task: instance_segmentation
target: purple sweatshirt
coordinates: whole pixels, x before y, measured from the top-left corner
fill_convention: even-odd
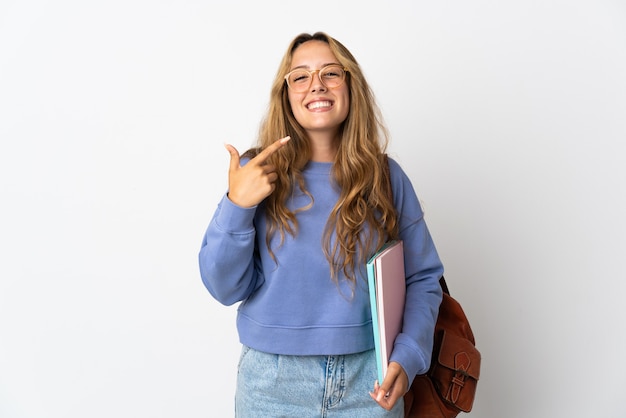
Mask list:
[[[295,238],[286,233],[282,247],[279,234],[273,237],[272,248],[276,257],[274,262],[266,246],[266,224],[263,204],[250,208],[238,207],[224,195],[207,229],[199,255],[200,272],[204,284],[214,298],[227,306],[241,301],[238,308],[237,327],[241,343],[264,352],[291,355],[338,355],[362,352],[374,348],[374,342],[366,270],[364,264],[358,272],[356,288],[352,288],[343,276],[339,274],[339,284],[332,281],[328,262],[322,250],[322,236],[329,215],[339,196],[331,176],[332,163],[310,162],[303,171],[306,186],[314,200],[310,209],[296,213],[300,228]],[[430,366],[434,327],[442,294],[438,281],[443,273],[443,267],[424,220],[422,209],[409,179],[397,163],[389,158],[394,200],[400,225],[400,237],[404,242],[407,291],[403,329],[395,342],[391,358],[403,367],[411,382],[417,374],[425,373]],[[293,210],[312,204],[310,198],[300,192],[295,192],[287,206]]]

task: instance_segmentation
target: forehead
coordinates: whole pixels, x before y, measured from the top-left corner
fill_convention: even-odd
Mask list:
[[[319,68],[324,65],[334,63],[338,63],[337,59],[326,42],[313,40],[301,44],[293,53],[292,58],[292,68],[298,67]]]

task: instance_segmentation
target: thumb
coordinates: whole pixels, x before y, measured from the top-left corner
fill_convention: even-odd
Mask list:
[[[231,171],[236,169],[240,167],[240,162],[239,153],[235,147],[229,144],[224,144],[225,148],[229,152],[230,156],[230,166],[229,168]]]

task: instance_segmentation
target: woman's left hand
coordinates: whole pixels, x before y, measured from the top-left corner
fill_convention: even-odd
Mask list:
[[[376,381],[375,383],[373,392],[370,392],[370,396],[382,407],[387,410],[391,410],[399,398],[400,400],[408,390],[408,376],[402,367],[397,362],[391,362],[388,367],[387,373],[381,386]]]

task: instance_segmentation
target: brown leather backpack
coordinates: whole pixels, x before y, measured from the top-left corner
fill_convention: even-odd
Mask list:
[[[474,336],[467,318],[460,304],[450,296],[444,277],[439,280],[443,290],[443,298],[435,328],[434,345],[431,366],[426,374],[416,376],[408,392],[404,395],[405,409],[405,418],[454,418],[461,412],[470,412],[472,407],[479,377],[481,358],[480,352],[476,349]]]

